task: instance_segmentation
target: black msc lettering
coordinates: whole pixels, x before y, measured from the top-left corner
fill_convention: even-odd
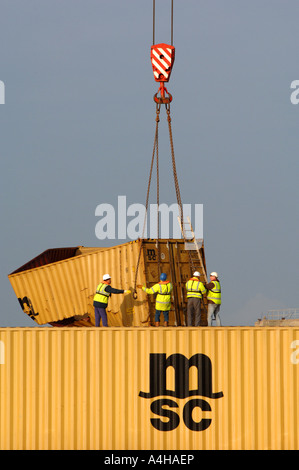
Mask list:
[[[222,391],[214,393],[212,386],[212,366],[210,358],[203,354],[195,354],[189,360],[183,354],[175,354],[171,355],[167,358],[165,353],[150,354],[150,388],[149,392],[140,391],[139,396],[147,399],[167,396],[181,399],[191,397],[196,395],[212,399],[216,399],[224,397]],[[177,428],[180,423],[180,418],[178,412],[179,405],[174,400],[167,398],[159,398],[151,403],[151,412],[165,419],[155,418],[151,418],[151,423],[158,431],[171,431]],[[208,418],[204,417],[198,422],[194,421],[192,414],[195,408],[200,408],[202,412],[212,412],[210,405],[205,399],[195,398],[188,401],[184,406],[182,415],[184,423],[191,431],[203,431],[209,427],[212,420]],[[194,366],[197,370],[197,388],[190,390],[189,377],[189,368]],[[174,381],[174,391],[167,388],[167,367],[173,367],[175,372]]]

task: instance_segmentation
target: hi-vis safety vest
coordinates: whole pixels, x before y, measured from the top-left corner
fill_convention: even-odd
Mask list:
[[[156,310],[165,311],[169,311],[171,308],[171,293],[173,289],[173,284],[169,281],[163,281],[156,284],[150,288],[143,287],[142,289],[148,294],[157,294],[156,300],[156,304],[155,306]]]
[[[187,297],[188,298],[197,298],[201,299],[203,294],[206,293],[206,289],[201,281],[198,280],[198,278],[192,278],[186,283]]]
[[[220,305],[221,303],[221,289],[220,282],[218,281],[210,281],[214,283],[214,285],[213,289],[209,290],[207,295],[207,299],[213,301],[215,304]]]
[[[105,283],[101,283],[97,286],[96,293],[93,299],[94,301],[106,304],[108,304],[108,299],[110,295],[110,293],[106,291],[107,286],[109,285]]]

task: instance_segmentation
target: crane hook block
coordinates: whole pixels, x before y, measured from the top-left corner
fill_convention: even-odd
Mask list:
[[[162,43],[155,45],[151,46],[151,61],[155,80],[158,82],[168,82],[169,80],[175,57],[175,49],[173,46]]]

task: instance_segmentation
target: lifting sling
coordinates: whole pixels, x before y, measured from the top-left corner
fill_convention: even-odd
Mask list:
[[[137,299],[137,279],[143,244],[148,208],[150,189],[154,165],[156,155],[157,205],[157,253],[158,273],[159,277],[161,273],[160,266],[160,250],[159,241],[160,235],[159,212],[159,127],[161,106],[165,106],[167,118],[170,143],[172,162],[172,169],[177,202],[179,211],[179,221],[183,238],[185,242],[191,241],[186,235],[183,213],[183,209],[176,167],[170,112],[170,104],[172,100],[172,96],[165,87],[164,83],[168,82],[173,64],[175,49],[173,45],[173,0],[171,0],[171,45],[163,44],[155,45],[155,0],[153,0],[153,44],[151,48],[151,59],[155,81],[159,82],[160,86],[157,93],[153,96],[156,106],[156,115],[155,119],[156,123],[152,156],[146,198],[145,211],[145,215],[139,253],[135,273],[135,279],[133,293],[134,299]],[[200,250],[197,248],[196,258],[191,254],[191,250],[188,250],[189,258],[190,276],[195,269],[195,260],[198,265],[198,261],[203,271],[205,279],[206,275],[201,257]]]

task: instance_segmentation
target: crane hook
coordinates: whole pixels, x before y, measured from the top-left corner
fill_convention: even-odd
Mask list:
[[[168,104],[172,101],[172,97],[165,87],[164,83],[169,81],[171,73],[175,58],[175,49],[173,46],[173,0],[172,0],[171,5],[171,45],[163,43],[155,44],[155,0],[153,0],[153,44],[151,47],[151,60],[155,81],[161,83],[157,93],[154,96],[154,101],[159,104]],[[166,92],[168,96],[164,96]],[[159,92],[161,96],[158,96]]]

